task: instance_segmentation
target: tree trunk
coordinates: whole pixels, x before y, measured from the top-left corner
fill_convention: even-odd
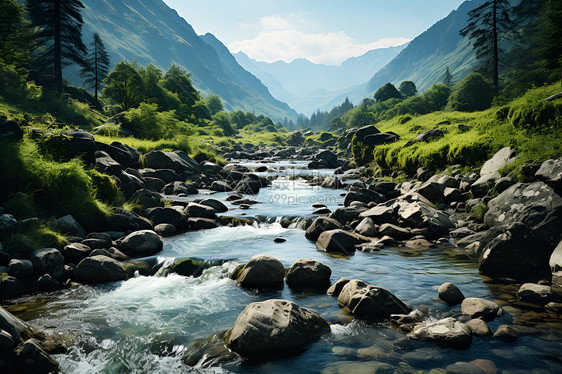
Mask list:
[[[498,36],[497,17],[498,7],[497,0],[493,0],[493,41],[494,45],[493,46],[493,81],[496,91],[499,87],[499,55]]]
[[[99,90],[98,83],[98,47],[97,43],[94,43],[94,68],[95,70],[94,75],[95,73],[94,80],[95,78],[94,87],[95,91],[94,93],[94,97],[97,102],[98,98],[98,88]]]
[[[54,76],[55,84],[57,91],[62,92],[63,86],[62,76],[61,37],[61,11],[60,0],[54,0],[54,18],[53,16],[54,23]]]

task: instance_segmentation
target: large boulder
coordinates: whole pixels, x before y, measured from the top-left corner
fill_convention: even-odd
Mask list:
[[[74,270],[73,277],[78,281],[82,283],[91,284],[105,283],[123,280],[128,278],[127,272],[122,264],[118,261],[109,257],[101,255],[88,257],[81,261]]]
[[[487,225],[501,231],[503,235],[495,235],[483,248],[480,258],[480,268],[485,275],[524,278],[549,275],[548,262],[554,249],[562,237],[562,198],[547,185],[541,182],[529,184],[518,183],[509,188],[487,204],[489,208],[484,220]]]
[[[172,183],[176,181],[181,181],[186,179],[182,178],[178,173],[171,169],[158,169],[158,170],[147,168],[139,170],[140,174],[145,178],[155,178],[161,180],[166,184]]]
[[[293,288],[313,288],[325,290],[329,288],[330,284],[331,269],[327,266],[317,261],[309,259],[298,259],[289,269],[286,276],[286,281],[289,286]]]
[[[84,237],[86,236],[86,232],[77,220],[71,215],[67,215],[56,219],[56,224],[61,231],[68,234],[75,236]]]
[[[411,338],[424,341],[433,341],[443,344],[452,348],[463,349],[467,348],[471,345],[472,339],[472,332],[471,328],[453,318],[448,318],[435,322],[428,322],[416,326],[408,336]]]
[[[55,248],[48,248],[44,249],[40,249],[35,251],[30,255],[30,259],[33,264],[34,271],[37,276],[41,276],[45,274],[49,274],[56,279],[61,279],[64,273],[64,266],[65,264],[63,255]]]
[[[153,151],[148,153],[144,157],[144,164],[147,168],[158,169],[171,169],[180,174],[186,172],[197,173],[201,171],[201,167],[196,161],[192,159],[183,152],[179,151],[175,152],[159,151]]]
[[[241,286],[249,288],[267,288],[282,287],[285,274],[285,270],[283,264],[278,260],[270,256],[264,255],[258,255],[251,258],[247,264],[241,269],[237,275],[236,280]]]
[[[228,211],[228,207],[220,201],[215,199],[208,198],[200,201],[199,204],[203,205],[208,206],[214,209],[219,213],[223,213]]]
[[[346,255],[350,255],[354,253],[356,249],[355,248],[356,245],[360,244],[361,240],[356,236],[352,233],[341,229],[336,229],[323,232],[319,236],[316,243],[319,249],[329,252],[341,253]]]
[[[122,252],[127,255],[133,257],[137,257],[154,255],[162,250],[163,244],[161,237],[152,230],[139,230],[128,235],[120,242],[119,247]]]
[[[356,132],[355,130],[354,137],[355,139],[359,141],[363,142],[366,137],[370,135],[374,135],[380,133],[380,131],[374,126],[370,125],[359,128]]]
[[[46,374],[58,371],[59,364],[43,349],[35,339],[29,339],[17,347],[15,351],[19,364],[22,366],[23,372],[42,374]]]
[[[348,207],[338,208],[329,215],[329,217],[334,219],[343,225],[351,222],[358,219],[361,213],[362,213],[368,209],[360,207],[354,206],[350,206]]]
[[[531,283],[524,283],[517,292],[517,296],[520,301],[533,303],[537,304],[544,305],[554,300],[555,297],[552,289],[550,286]]]
[[[122,232],[144,230],[151,230],[153,227],[152,223],[146,218],[137,215],[124,209],[120,208],[114,208],[111,214],[107,219],[107,222],[105,226],[105,230],[118,231]],[[89,231],[95,231],[94,229]]]
[[[232,328],[225,334],[225,343],[232,350],[244,357],[261,357],[268,354],[289,354],[297,352],[326,335],[330,333],[330,326],[323,318],[309,309],[303,308],[292,302],[283,300],[268,300],[264,302],[260,302],[249,304],[238,317]]]
[[[408,147],[420,141],[429,142],[443,137],[444,135],[443,131],[439,130],[436,126],[435,128],[427,131],[421,134],[420,134],[413,139],[406,143],[405,147]]]
[[[162,192],[167,195],[186,195],[197,194],[199,190],[193,186],[180,181],[176,181],[165,185]]]
[[[400,139],[400,136],[395,133],[391,132],[386,132],[384,133],[375,134],[366,136],[363,141],[363,144],[371,149],[379,145],[381,145],[394,142]]]
[[[355,232],[361,235],[369,237],[373,237],[377,235],[377,229],[372,219],[368,217],[362,220],[355,228]]]
[[[395,206],[389,206],[381,204],[359,214],[359,218],[368,218],[372,220],[374,224],[379,224],[387,223],[393,220],[395,215]]]
[[[448,282],[441,285],[438,290],[438,294],[440,299],[451,305],[456,305],[462,302],[465,298],[462,292],[455,285],[450,282]]]
[[[321,234],[326,231],[338,229],[343,229],[343,226],[339,222],[332,218],[326,217],[318,217],[306,231],[305,235],[308,239],[316,241]]]
[[[34,275],[33,263],[29,260],[12,259],[9,263],[7,271],[8,275],[15,277],[21,280],[31,280]]]
[[[467,315],[472,318],[480,318],[486,321],[490,321],[494,319],[502,313],[502,309],[495,302],[484,299],[478,298],[466,298],[462,301],[460,310],[463,314]]]
[[[535,174],[537,178],[543,181],[548,185],[554,189],[558,194],[562,194],[562,158],[554,160],[548,160],[543,163],[540,168]]]
[[[373,286],[359,280],[351,280],[342,289],[338,297],[338,303],[340,307],[345,308],[350,312],[360,318],[368,320],[380,320],[387,319],[392,314],[407,314],[412,311],[409,307],[388,290],[379,287]]]
[[[146,209],[159,207],[163,207],[164,203],[162,199],[162,195],[156,192],[145,189],[138,190],[132,195],[131,200],[142,207],[142,209]]]

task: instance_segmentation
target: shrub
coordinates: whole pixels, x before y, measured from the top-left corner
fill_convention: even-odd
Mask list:
[[[495,91],[494,86],[479,73],[472,73],[466,77],[459,83],[457,88],[453,92],[448,102],[447,109],[453,111],[461,111],[466,112],[481,111],[490,107]]]

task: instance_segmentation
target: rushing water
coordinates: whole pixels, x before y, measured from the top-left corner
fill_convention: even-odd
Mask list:
[[[391,328],[388,323],[371,325],[356,321],[339,310],[336,299],[324,294],[295,292],[288,288],[262,293],[242,289],[227,276],[239,264],[260,253],[276,257],[288,268],[298,257],[315,259],[331,267],[333,283],[340,278],[359,279],[390,290],[406,303],[434,319],[459,315],[458,306],[450,307],[436,299],[438,286],[447,281],[453,282],[468,296],[489,298],[505,305],[512,300],[517,287],[488,284],[478,273],[476,265],[453,248],[438,248],[418,253],[392,247],[373,254],[358,252],[350,258],[334,257],[317,250],[314,243],[307,240],[302,230],[284,228],[272,218],[269,223],[192,232],[166,239],[164,249],[159,255],[163,261],[181,257],[194,257],[206,259],[232,259],[223,265],[209,269],[199,278],[171,275],[167,277],[139,277],[108,285],[80,287],[40,296],[19,299],[20,305],[29,305],[26,316],[33,315],[31,323],[49,332],[67,336],[74,346],[65,354],[56,356],[63,373],[177,373],[193,372],[214,373],[230,372],[243,373],[365,373],[427,371],[461,361],[489,358],[503,372],[562,372],[562,346],[561,321],[554,316],[507,306],[504,315],[489,324],[493,331],[499,324],[515,324],[521,336],[515,343],[500,342],[491,337],[475,338],[470,349],[460,351],[405,339],[405,335]],[[188,367],[180,359],[189,343],[230,328],[238,315],[250,302],[281,298],[315,310],[332,323],[332,334],[311,346],[302,355],[261,363],[228,362],[209,367]],[[244,212],[231,205],[227,215],[257,215],[274,218],[284,216],[311,216],[313,203],[324,203],[334,210],[343,200],[342,191],[308,187],[303,180],[291,180],[285,176],[253,198],[261,203]],[[288,240],[277,245],[272,239],[281,236]],[[274,164],[268,166],[289,168],[289,164]],[[212,198],[223,199],[228,194],[215,194]],[[298,170],[290,174],[305,173]]]

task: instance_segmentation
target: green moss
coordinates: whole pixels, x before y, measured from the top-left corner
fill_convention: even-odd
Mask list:
[[[474,207],[471,213],[471,216],[477,220],[479,222],[483,222],[488,209],[487,205],[483,203],[479,203],[478,205]]]
[[[138,271],[140,275],[145,276],[149,276],[153,275],[152,269],[151,269],[150,265],[145,262],[141,261],[128,261],[123,263],[123,266],[129,277],[133,277],[136,271]]]
[[[66,237],[43,224],[37,227],[33,227],[21,232],[15,232],[6,239],[5,244],[8,253],[16,254],[27,257],[35,250],[43,248],[55,248],[61,250],[67,244]]]
[[[237,280],[241,274],[244,269],[246,265],[247,264],[243,264],[236,267],[234,271],[231,273],[230,278],[230,279],[235,280]]]

